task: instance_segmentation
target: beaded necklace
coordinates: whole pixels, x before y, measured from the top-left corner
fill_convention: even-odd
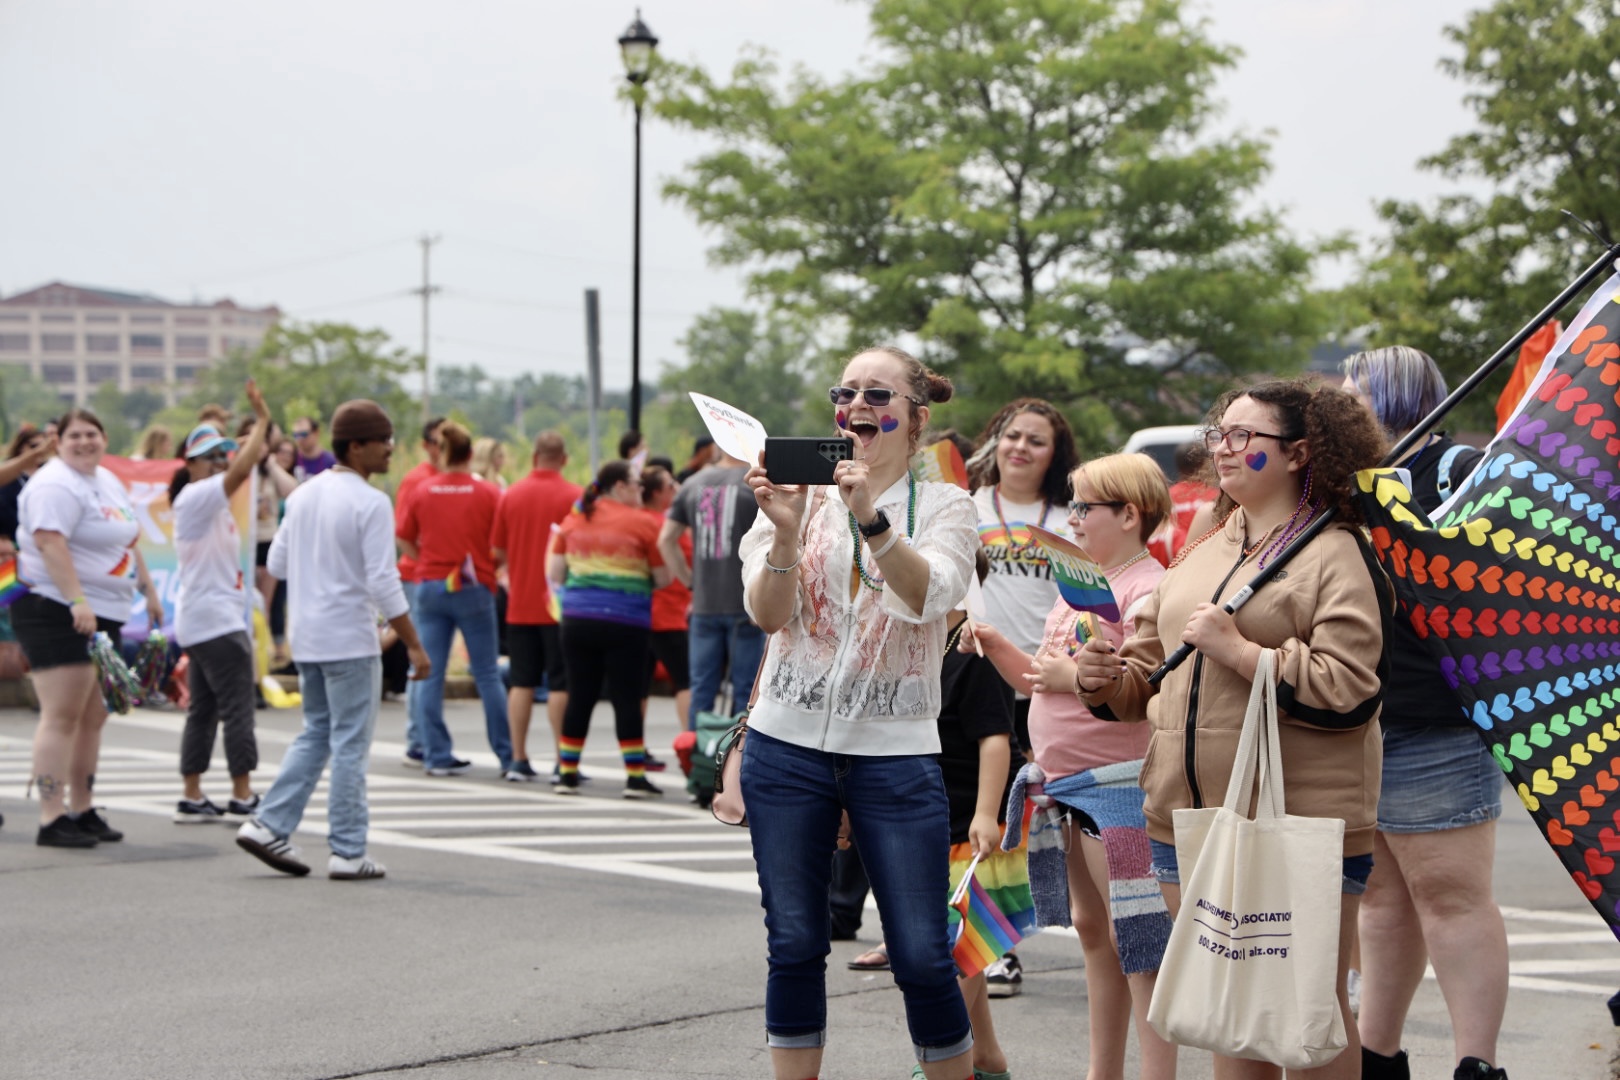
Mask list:
[[[861,553],[863,542],[858,523],[852,511],[847,516],[854,547],[854,562],[861,581],[873,591],[882,592],[884,580],[880,575],[875,577],[867,573]],[[914,536],[916,520],[916,479],[914,474],[908,472],[908,504],[906,534],[908,540]]]
[[[967,619],[963,619],[948,635],[944,649],[944,654],[949,655],[956,647],[960,641],[968,621]]]
[[[1018,545],[1014,543],[1011,531],[1003,513],[999,496],[999,485],[991,488],[993,508],[995,512],[1008,548],[1008,560],[1019,561],[1025,553],[1032,550],[1040,552],[1040,544],[1032,538],[1028,545]],[[1043,497],[1041,517],[1038,523],[1039,527],[1045,528],[1051,507],[1051,503]]]

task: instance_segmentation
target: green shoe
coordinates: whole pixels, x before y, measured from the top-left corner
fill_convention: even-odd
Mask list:
[[[993,1073],[974,1068],[974,1080],[1010,1080],[1010,1071],[1005,1071]]]
[[[920,1063],[913,1066],[911,1074],[911,1080],[927,1080]]]

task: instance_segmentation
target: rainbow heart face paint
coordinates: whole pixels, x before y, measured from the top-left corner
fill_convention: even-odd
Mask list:
[[[880,419],[879,425],[882,432],[887,433],[892,432],[898,428],[898,420],[890,415],[883,415]]]
[[[1263,470],[1267,462],[1267,455],[1262,451],[1249,454],[1245,457],[1245,462],[1252,470],[1257,471]]]
[[[836,411],[835,417],[837,425],[842,431],[848,429],[848,410],[840,409]]]

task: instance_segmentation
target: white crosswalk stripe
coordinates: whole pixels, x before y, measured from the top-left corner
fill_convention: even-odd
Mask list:
[[[619,798],[622,775],[609,768],[589,769],[598,779],[577,798],[561,798],[544,782],[522,785],[458,778],[430,778],[398,768],[379,745],[367,780],[371,843],[624,875],[746,893],[758,892],[747,832],[718,825],[707,812],[687,803],[681,776],[675,771],[653,778],[667,793],[662,801],[635,801]],[[95,786],[96,803],[112,812],[172,816],[180,791],[175,753],[105,745],[101,755]],[[0,790],[21,791],[29,780],[31,749],[26,740],[0,736]],[[298,832],[314,841],[324,840],[328,790],[324,779],[315,791]],[[275,774],[275,762],[266,760],[254,774],[258,790],[267,790]],[[225,775],[224,760],[216,760],[212,775]],[[221,824],[220,829],[234,828],[240,817]]]
[[[1578,994],[1611,997],[1620,985],[1620,953],[1614,949],[1615,939],[1592,910],[1555,911],[1502,907],[1508,932],[1510,984],[1513,988],[1563,994]],[[1426,977],[1434,978],[1431,968]]]

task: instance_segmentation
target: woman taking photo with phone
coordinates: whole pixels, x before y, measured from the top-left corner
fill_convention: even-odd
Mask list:
[[[1272,381],[1226,394],[1212,410],[1204,434],[1222,494],[1215,510],[1221,524],[1183,549],[1137,618],[1133,634],[1118,648],[1094,638],[1079,651],[1076,690],[1101,719],[1148,721],[1151,731],[1140,779],[1155,874],[1173,915],[1179,910],[1181,869],[1177,864],[1172,812],[1216,803],[1228,785],[1260,652],[1274,649],[1287,814],[1341,819],[1345,822],[1337,993],[1350,1044],[1326,1066],[1290,1074],[1327,1080],[1350,1080],[1360,1075],[1361,1055],[1345,982],[1360,898],[1370,874],[1380,781],[1382,686],[1388,676],[1392,589],[1357,527],[1360,517],[1351,495],[1356,470],[1376,466],[1386,446],[1384,433],[1361,403],[1341,390],[1297,381]],[[1329,505],[1337,510],[1337,518],[1233,616],[1221,606],[1271,562]],[[1271,1064],[1216,1056],[1215,1075],[1223,1080],[1277,1077],[1281,1071]],[[1199,651],[1153,686],[1147,677],[1184,642]]]
[[[841,815],[846,812],[882,915],[892,970],[904,998],[914,1055],[929,1080],[967,1080],[972,1077],[972,1034],[948,942],[946,906],[950,820],[939,765],[940,674],[948,613],[965,595],[978,543],[975,511],[968,495],[953,485],[917,482],[908,469],[932,403],[950,399],[951,384],[899,349],[879,346],[852,357],[831,397],[836,431],[853,436],[855,458],[836,464],[831,488],[774,485],[761,465],[747,474],[761,513],[742,543],[746,610],[770,634],[741,776],[766,917],[769,969],[766,994],[767,1039],[777,1080],[807,1080],[819,1074],[826,1027],[825,964],[829,949],[828,891]]]
[[[108,443],[102,423],[91,411],[76,407],[59,420],[59,456],[41,467],[24,490],[19,503],[18,576],[31,590],[11,607],[13,627],[31,667],[41,712],[33,752],[33,779],[40,796],[39,846],[86,848],[123,839],[91,805],[93,781],[107,712],[88,650],[89,638],[99,630],[108,634],[116,650],[137,584],[145,597],[150,625],[161,626],[164,610],[136,544],[141,529],[120,479],[100,464]]]

